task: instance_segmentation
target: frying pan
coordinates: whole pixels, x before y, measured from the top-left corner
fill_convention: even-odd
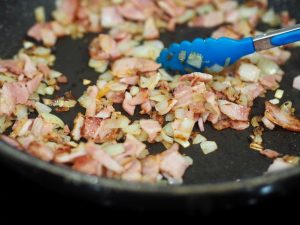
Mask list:
[[[291,190],[297,189],[300,185],[300,166],[295,168],[273,174],[263,175],[272,161],[261,156],[255,151],[250,149],[248,138],[251,132],[251,128],[241,132],[228,129],[223,131],[215,131],[210,124],[206,124],[204,135],[210,140],[215,140],[219,147],[217,151],[204,157],[197,144],[181,152],[192,157],[195,164],[186,171],[183,185],[161,185],[134,183],[114,180],[81,174],[64,166],[47,163],[15,149],[5,143],[0,142],[0,158],[4,163],[35,181],[62,192],[74,195],[105,205],[131,208],[180,209],[190,211],[199,210],[206,213],[218,208],[230,208],[265,201],[271,197],[284,197]],[[10,58],[17,52],[26,36],[26,31],[34,22],[33,9],[41,4],[46,7],[48,18],[54,7],[54,1],[40,0],[1,0],[0,5],[0,58]],[[86,78],[95,82],[99,75],[87,66],[89,57],[87,47],[89,43],[96,34],[87,34],[83,39],[73,40],[67,37],[60,39],[54,49],[57,58],[54,68],[68,76],[70,82],[63,87],[56,95],[61,95],[70,89],[77,99],[87,87],[82,85],[82,79]],[[264,147],[277,150],[283,154],[300,155],[300,135],[277,127],[272,131],[265,131],[264,136]],[[300,74],[300,49],[293,49],[291,58],[283,68],[286,73],[280,87],[285,90],[283,101],[292,100],[296,109],[300,110],[299,92],[291,88],[293,79],[296,75]],[[166,45],[183,39],[192,40],[197,37],[207,38],[211,33],[212,29],[189,28],[181,26],[174,32],[164,33],[161,38]],[[300,2],[295,0],[279,1],[270,1],[271,6],[278,10],[288,10],[297,19],[297,11],[300,7]],[[264,100],[273,98],[274,93],[268,93],[265,98],[256,99],[252,115],[262,114],[264,110]],[[66,123],[71,124],[77,113],[83,110],[80,106],[62,114],[58,114]],[[149,146],[151,153],[155,153],[164,149],[158,144]],[[267,29],[265,26],[261,26],[261,30]]]

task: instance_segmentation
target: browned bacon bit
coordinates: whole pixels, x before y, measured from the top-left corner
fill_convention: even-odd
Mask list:
[[[265,102],[266,109],[265,110],[265,116],[268,120],[277,125],[285,129],[296,132],[300,132],[300,120],[294,116],[280,109],[277,105],[273,105],[273,104],[267,101],[268,102]]]
[[[260,154],[261,154],[271,159],[274,159],[279,157],[280,156],[282,155],[276,151],[268,149],[266,149],[261,151],[260,150]]]

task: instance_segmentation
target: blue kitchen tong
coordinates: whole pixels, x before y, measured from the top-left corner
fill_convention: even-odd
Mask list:
[[[264,50],[295,42],[300,40],[300,24],[266,33],[253,37],[248,37],[240,40],[236,40],[224,37],[217,39],[210,38],[206,39],[198,38],[191,42],[187,41],[184,41],[179,44],[174,43],[167,49],[163,49],[156,61],[161,64],[165,69],[170,70],[177,71],[181,73],[188,73],[198,71],[205,71],[214,73],[222,71],[227,66],[234,64],[239,59],[244,56],[251,54],[255,52]]]

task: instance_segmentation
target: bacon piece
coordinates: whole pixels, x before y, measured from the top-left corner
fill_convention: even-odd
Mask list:
[[[124,21],[122,17],[116,7],[110,6],[112,7],[106,7],[102,8],[101,19],[101,25],[105,28],[111,28],[118,25],[123,23]]]
[[[192,86],[193,86],[199,83],[200,82],[204,82],[206,83],[212,81],[213,76],[209,74],[199,72],[195,72],[193,73],[184,75],[180,77],[180,81],[190,80],[188,81],[190,81]]]
[[[118,77],[126,77],[138,74],[139,73],[143,73],[155,71],[161,66],[155,62],[151,60],[139,58],[130,57],[126,58],[123,58],[118,60],[113,63],[112,68],[112,74]]]
[[[79,5],[79,1],[77,0],[66,0],[59,2],[62,3],[58,5],[58,9],[54,12],[55,19],[64,24],[69,24],[75,20],[76,12],[78,9]],[[59,16],[56,16],[57,15]]]
[[[233,120],[244,121],[248,121],[249,111],[250,113],[250,108],[230,102],[226,100],[219,100],[218,103],[219,103],[220,111],[231,119]]]
[[[81,129],[81,134],[84,138],[89,140],[92,139],[96,139],[98,134],[97,129],[98,131],[98,127],[99,128],[102,121],[102,119],[97,117],[86,117],[84,121],[84,123]]]
[[[154,19],[151,17],[147,19],[144,26],[143,37],[146,39],[154,39],[159,38],[160,34],[159,33],[158,27],[157,29]]]
[[[280,109],[277,105],[273,105],[273,104],[267,101],[265,103],[265,107],[266,107],[264,115],[268,120],[277,125],[285,129],[296,132],[300,132],[300,120],[294,116]]]
[[[6,69],[10,72],[14,74],[19,75],[23,72],[23,65],[24,63],[20,60],[0,60],[0,68],[2,68]]]
[[[192,98],[192,93],[193,91],[191,85],[179,84],[175,89],[173,93],[174,96],[177,101],[175,107],[183,107],[191,104],[193,99]]]
[[[20,149],[18,150],[23,150],[23,148],[21,144],[15,139],[5,135],[1,134],[0,136],[0,140],[4,141],[5,142],[15,148]]]
[[[86,116],[94,116],[96,113],[96,98],[98,93],[98,89],[96,85],[88,87],[87,92],[87,94],[90,98],[90,103],[86,110]]]
[[[148,119],[147,120],[143,119],[144,120],[140,120],[140,124],[142,129],[148,134],[148,141],[150,142],[154,141],[154,140],[158,134],[162,129],[162,128],[159,122],[154,120]]]
[[[216,100],[216,95],[212,92],[205,92],[204,95],[204,97],[206,101],[205,107],[207,108],[210,113],[207,119],[213,123],[213,124],[217,123],[221,116],[221,112],[220,111],[219,106]]]
[[[136,106],[136,105],[140,105],[148,101],[149,100],[149,96],[148,89],[142,89],[140,92],[131,99],[130,104]]]
[[[151,156],[148,156],[144,159],[142,161],[142,169],[143,181],[150,182],[155,182],[157,179],[159,175],[160,165],[160,156],[158,155],[154,155],[156,156],[149,155]]]
[[[146,145],[138,140],[132,135],[131,134],[127,134],[126,137],[126,139],[124,143],[124,147],[126,151],[125,155],[136,156],[134,157],[139,157],[144,150],[146,149]]]
[[[267,149],[260,151],[260,154],[266,156],[268,158],[273,159],[278,158],[281,154],[276,151],[268,149]]]
[[[116,173],[120,173],[123,172],[123,169],[121,165],[108,154],[103,150],[102,150],[100,146],[97,145],[92,142],[88,142],[86,145],[86,150],[95,160],[108,169]]]
[[[36,141],[32,141],[29,146],[26,150],[27,152],[36,157],[42,160],[47,161],[51,161],[53,159],[54,155],[54,154],[51,148],[45,145],[44,143]]]
[[[138,160],[134,160],[129,164],[131,164],[129,168],[122,174],[122,178],[123,180],[132,181],[140,181],[142,177],[142,173],[141,175],[142,170],[142,166],[140,161]]]
[[[29,56],[23,53],[20,56],[21,59],[24,60],[25,64],[24,65],[23,71],[26,76],[30,78],[34,78],[32,77],[37,73],[37,69],[35,65],[33,63]]]
[[[161,158],[160,165],[160,170],[172,178],[178,181],[182,181],[182,177],[185,172],[186,169],[191,165],[178,151],[179,147],[177,143],[176,143],[171,146],[171,148],[160,154]]]
[[[120,79],[120,82],[126,84],[131,85],[135,85],[137,84],[139,80],[139,76],[132,76],[128,77],[125,77]]]
[[[224,13],[221,11],[215,11],[204,15],[194,18],[188,25],[192,27],[203,27],[208,28],[217,26],[223,23],[224,23]]]
[[[90,156],[83,156],[75,159],[74,165],[72,167],[73,169],[86,174],[92,175],[96,175],[101,176],[102,174],[102,165],[97,161]]]
[[[277,77],[274,75],[265,75],[267,76],[262,76],[259,80],[262,86],[263,85],[266,89],[270,90],[273,90],[277,88],[278,86],[278,77]]]
[[[122,104],[123,109],[130,115],[133,116],[134,114],[135,109],[135,105],[133,105],[131,104],[132,100],[132,97],[129,92],[126,92],[125,94],[125,98]]]
[[[166,0],[162,1],[158,1],[158,4],[161,9],[170,16],[175,18],[183,14],[184,12],[185,11],[183,7],[180,7],[175,4],[176,3],[171,0]]]
[[[117,8],[120,14],[125,18],[131,20],[139,21],[143,21],[146,20],[146,16],[141,9],[136,6],[131,2],[130,3],[129,1],[124,4],[119,6],[117,6]]]
[[[107,60],[111,59],[113,60],[120,57],[121,55],[117,47],[117,44],[115,40],[109,35],[104,34],[100,34],[99,36],[94,39],[91,43],[89,47],[89,51],[92,58],[100,60]]]

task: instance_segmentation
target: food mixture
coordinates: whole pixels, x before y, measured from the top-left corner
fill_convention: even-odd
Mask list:
[[[0,128],[1,138],[18,149],[46,161],[69,166],[73,169],[87,174],[131,181],[150,182],[154,183],[166,180],[170,183],[181,183],[185,172],[193,163],[192,159],[184,154],[183,149],[197,144],[204,154],[211,154],[218,149],[218,143],[206,139],[201,133],[205,130],[204,123],[210,123],[217,131],[229,128],[242,131],[252,125],[253,131],[250,148],[274,160],[268,171],[291,167],[298,164],[300,157],[283,155],[274,150],[264,148],[262,134],[265,129],[273,130],[276,125],[294,132],[300,132],[300,120],[294,116],[294,110],[291,102],[279,103],[285,92],[278,87],[285,73],[280,67],[290,58],[291,54],[286,48],[276,48],[250,55],[241,59],[234,65],[217,74],[195,72],[190,74],[171,74],[163,69],[155,60],[164,46],[160,38],[161,32],[175,31],[177,25],[209,28],[216,27],[211,37],[216,38],[224,36],[237,39],[261,33],[255,27],[260,23],[268,24],[271,28],[296,24],[287,11],[276,14],[273,9],[268,9],[268,0],[253,0],[241,5],[231,0],[192,0],[188,1],[174,0],[62,0],[57,2],[52,21],[46,21],[44,9],[42,6],[35,9],[36,24],[29,29],[23,47],[14,58],[0,60]],[[87,47],[90,55],[89,66],[100,74],[96,84],[85,78],[82,83],[88,87],[78,100],[73,97],[72,92],[68,92],[62,97],[53,97],[60,86],[68,82],[67,76],[52,69],[55,59],[52,49],[60,37],[69,36],[80,39],[87,32],[93,32],[98,34]],[[275,98],[265,103],[265,114],[248,118],[255,99],[263,96],[268,91],[275,91]],[[86,110],[84,114],[79,113],[70,127],[60,119],[59,115],[73,108],[77,103]],[[166,150],[153,156],[145,144],[162,143]],[[295,77],[293,87],[300,90],[300,77]],[[142,119],[136,120],[131,117],[139,114],[144,115]],[[118,104],[122,106],[123,112],[115,110]]]

